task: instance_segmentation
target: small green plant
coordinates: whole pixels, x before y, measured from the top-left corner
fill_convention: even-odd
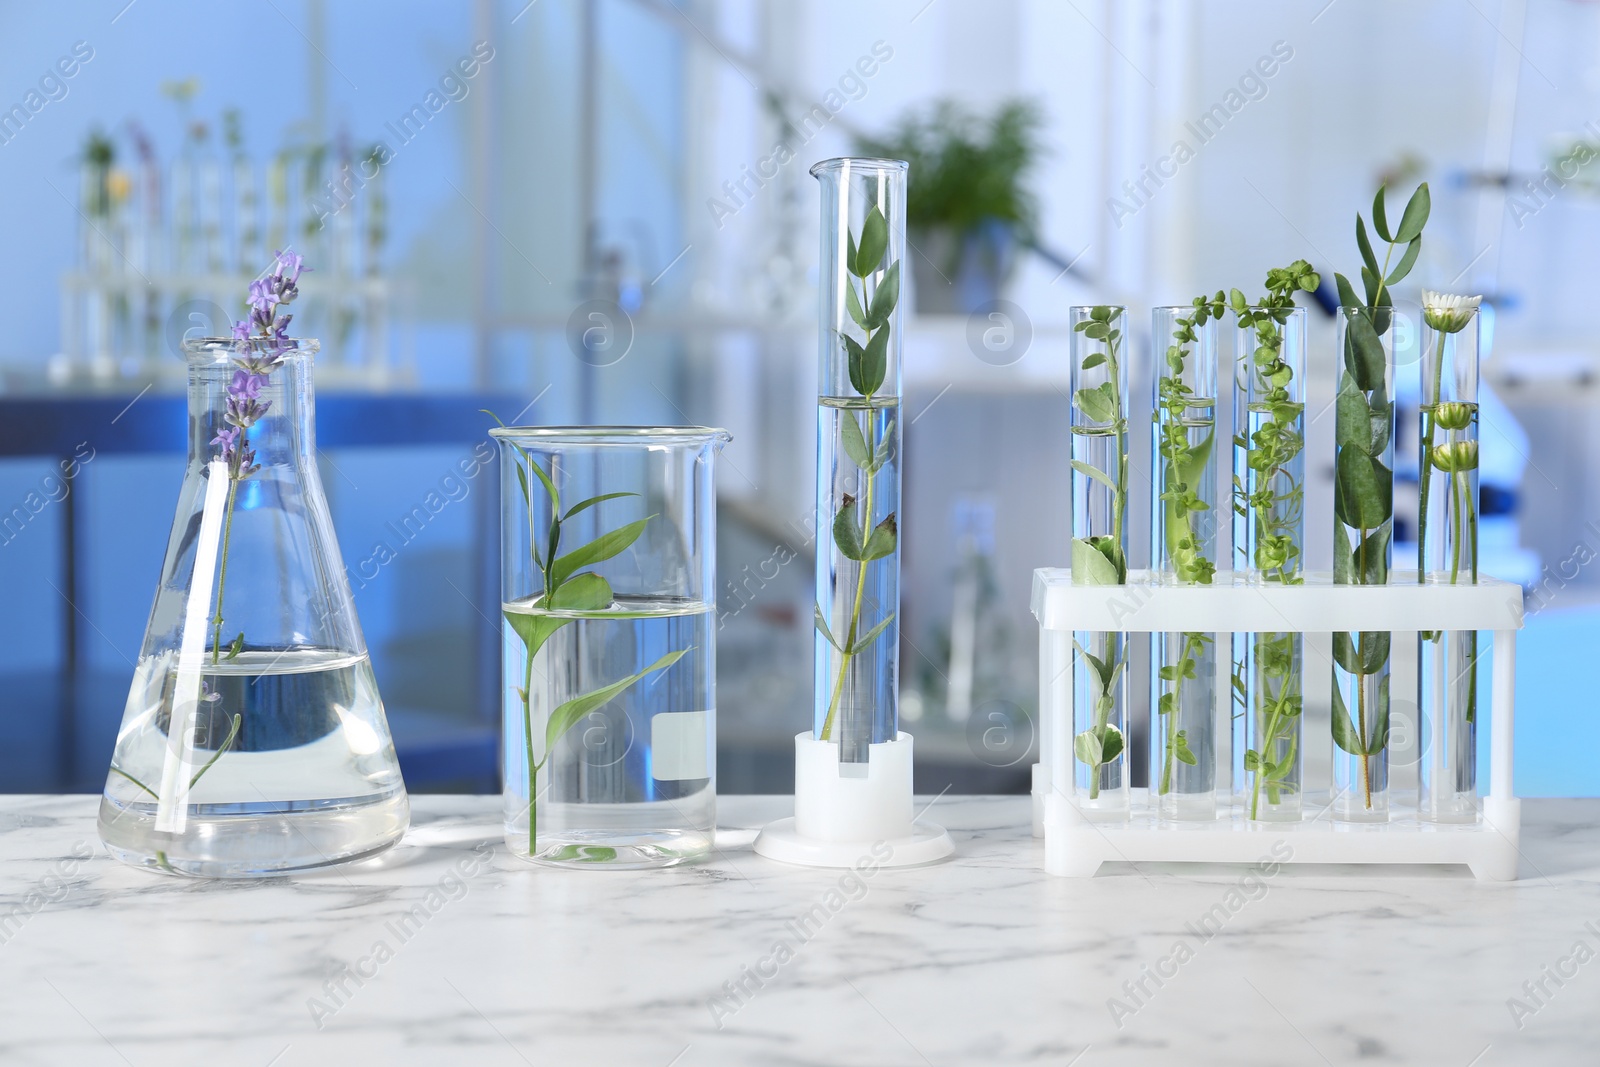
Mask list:
[[[563,525],[579,514],[606,501],[638,495],[631,492],[606,493],[584,499],[563,510],[557,484],[524,447],[515,445],[521,459],[516,471],[530,530],[529,557],[541,580],[541,590],[534,596],[528,612],[503,611],[505,620],[524,645],[523,680],[516,690],[521,704],[527,779],[529,856],[537,855],[537,778],[561,737],[583,718],[607,704],[648,675],[671,666],[691,649],[685,648],[666,653],[645,669],[564,702],[551,710],[544,728],[544,757],[536,759],[531,697],[533,664],[541,648],[557,632],[571,623],[603,613],[614,605],[612,586],[598,573],[582,570],[623,553],[639,538],[654,515],[630,522],[560,554]],[[538,478],[547,499],[549,517],[544,545],[536,541],[535,502],[528,473]],[[503,422],[492,412],[484,411],[503,427]]]
[[[1357,214],[1356,238],[1362,261],[1363,301],[1343,274],[1335,274],[1345,321],[1342,371],[1336,398],[1336,443],[1334,560],[1335,582],[1343,584],[1386,584],[1393,524],[1393,472],[1385,462],[1394,428],[1394,401],[1388,394],[1388,358],[1382,339],[1393,327],[1392,287],[1408,275],[1417,259],[1431,204],[1427,183],[1420,184],[1408,201],[1398,226],[1391,231],[1386,215],[1386,190],[1380,186],[1373,204],[1373,228],[1387,247],[1381,264],[1374,252],[1363,217]],[[1337,747],[1360,760],[1365,807],[1372,808],[1371,760],[1386,750],[1389,732],[1389,676],[1390,633],[1334,634],[1334,656],[1337,666],[1353,677],[1357,704],[1353,721],[1338,684],[1334,685],[1332,734]],[[1381,674],[1373,700],[1376,706],[1369,707],[1367,678]],[[1401,245],[1405,248],[1392,270],[1390,264]]]
[[[1103,485],[1110,494],[1111,533],[1072,539],[1071,564],[1075,582],[1100,585],[1125,585],[1128,568],[1124,549],[1128,475],[1128,424],[1120,387],[1120,362],[1122,345],[1121,308],[1097,306],[1073,328],[1092,342],[1079,367],[1080,373],[1105,367],[1105,380],[1098,385],[1077,388],[1071,402],[1093,426],[1073,428],[1081,436],[1114,437],[1114,457],[1105,469],[1076,458],[1071,461],[1074,471]],[[1123,753],[1126,742],[1119,728],[1109,721],[1116,707],[1115,690],[1126,663],[1121,635],[1106,635],[1105,655],[1097,657],[1074,641],[1081,660],[1092,670],[1095,691],[1091,726],[1074,736],[1074,755],[1091,769],[1089,799],[1098,799],[1101,769]]]
[[[886,379],[892,315],[899,298],[901,266],[899,259],[882,266],[888,250],[889,221],[875,205],[864,218],[858,238],[847,231],[846,309],[855,326],[862,331],[862,340],[841,333],[851,385],[862,399],[864,425],[854,405],[840,412],[841,449],[860,474],[860,499],[846,492],[831,524],[832,539],[841,556],[857,565],[854,595],[849,608],[849,624],[840,640],[830,629],[821,603],[815,606],[815,627],[839,654],[839,668],[818,740],[831,740],[852,660],[879,639],[897,616],[892,611],[862,634],[860,627],[869,565],[894,554],[898,538],[898,525],[895,512],[871,526],[878,476],[893,457],[894,423],[892,418],[879,434],[874,427],[875,400]]]
[[[1243,455],[1249,479],[1234,475],[1234,511],[1245,523],[1249,566],[1265,581],[1291,585],[1303,582],[1300,536],[1304,505],[1304,486],[1292,466],[1304,449],[1304,403],[1294,399],[1293,368],[1285,358],[1283,325],[1288,321],[1296,293],[1315,291],[1321,276],[1303,259],[1268,271],[1264,294],[1253,307],[1239,289],[1230,290],[1230,303],[1240,327],[1255,333],[1248,369],[1255,395],[1249,411],[1255,426],[1237,428],[1233,443]],[[1272,805],[1297,787],[1293,775],[1303,697],[1300,673],[1296,668],[1297,635],[1289,633],[1256,633],[1251,636],[1256,686],[1247,686],[1242,660],[1232,680],[1236,698],[1255,704],[1243,712],[1255,716],[1257,747],[1246,751],[1243,765],[1252,778],[1250,818],[1258,818],[1262,790]]]
[[[1196,328],[1221,317],[1227,304],[1220,289],[1214,296],[1194,298],[1190,315],[1175,319],[1175,328],[1164,354],[1166,372],[1157,381],[1157,409],[1153,414],[1157,429],[1157,450],[1161,464],[1160,490],[1163,562],[1183,584],[1211,584],[1216,566],[1203,552],[1206,539],[1197,524],[1212,507],[1200,494],[1214,447],[1215,396],[1198,397],[1185,379],[1187,361],[1197,340]],[[1160,666],[1157,676],[1170,687],[1157,698],[1164,743],[1159,795],[1170,793],[1175,763],[1197,766],[1198,759],[1189,746],[1186,730],[1172,728],[1181,712],[1184,681],[1196,679],[1198,662],[1213,639],[1205,633],[1183,633],[1177,662]],[[1207,423],[1206,435],[1197,442],[1191,442],[1191,427],[1198,417]]]

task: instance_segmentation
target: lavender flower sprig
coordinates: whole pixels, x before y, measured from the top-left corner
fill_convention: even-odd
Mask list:
[[[295,345],[287,331],[293,315],[278,313],[298,296],[298,279],[303,269],[303,257],[289,250],[276,252],[272,273],[249,284],[249,318],[233,323],[232,334],[235,341],[234,373],[228,386],[224,423],[210,443],[221,447],[217,456],[226,464],[229,482],[213,627],[212,663],[217,663],[222,656],[221,634],[223,622],[222,602],[226,579],[232,517],[239,483],[261,469],[250,443],[248,433],[267,413],[272,402],[260,400],[261,391]],[[242,630],[229,647],[227,657],[234,658],[244,647]]]

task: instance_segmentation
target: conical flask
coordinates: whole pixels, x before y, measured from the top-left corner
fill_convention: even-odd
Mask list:
[[[99,812],[99,832],[110,853],[127,862],[170,873],[207,877],[264,876],[367,857],[399,841],[409,822],[409,805],[314,460],[312,363],[319,344],[314,340],[204,339],[186,343],[190,440],[185,480]]]

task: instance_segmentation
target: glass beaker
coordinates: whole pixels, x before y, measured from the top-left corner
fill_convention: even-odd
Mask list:
[[[730,438],[724,430],[699,427],[500,428],[490,431],[501,449],[505,835],[513,854],[559,866],[634,868],[672,865],[697,858],[712,849],[715,819],[715,457]]]
[[[409,823],[409,805],[318,474],[313,427],[312,365],[318,342],[215,339],[186,341],[190,437],[188,465],[162,571],[99,812],[99,833],[114,857],[170,873],[210,877],[267,876],[365,857],[396,843]]]

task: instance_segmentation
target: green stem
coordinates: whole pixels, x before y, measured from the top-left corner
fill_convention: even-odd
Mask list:
[[[536,855],[537,844],[536,817],[537,774],[543,762],[535,763],[532,717],[531,712],[531,679],[535,651],[525,648],[526,655],[522,693],[525,756],[528,769],[528,838],[530,859]]]
[[[824,741],[829,740],[840,705],[849,666],[855,656],[853,651],[858,630],[864,592],[866,561],[857,561],[857,578],[854,602],[851,611],[851,619],[841,656],[839,671],[823,726],[818,739]],[[868,531],[872,528],[874,476],[873,472],[863,471],[863,502],[861,512],[863,529]],[[868,410],[866,442],[868,457],[876,454],[875,432],[870,405],[873,394],[867,394]],[[854,418],[854,413],[847,409],[843,417]]]
[[[1451,584],[1457,584],[1459,575],[1462,544],[1462,511],[1464,500],[1467,494],[1465,482],[1467,475],[1465,471],[1453,471],[1451,474],[1452,540]]]
[[[1445,333],[1439,332],[1435,357],[1435,377],[1431,404],[1426,402],[1422,406],[1423,417],[1422,438],[1419,459],[1420,471],[1419,490],[1418,547],[1418,582],[1424,582],[1427,568],[1426,548],[1427,544],[1428,509],[1432,469],[1432,451],[1434,443],[1436,410],[1441,399],[1445,338]]]
[[[221,646],[220,641],[223,618],[222,608],[231,540],[231,527],[239,479],[230,474],[230,482],[226,504],[224,530],[216,597],[215,602],[216,607],[213,622],[214,627],[212,657],[212,664],[216,665],[220,661]]]

